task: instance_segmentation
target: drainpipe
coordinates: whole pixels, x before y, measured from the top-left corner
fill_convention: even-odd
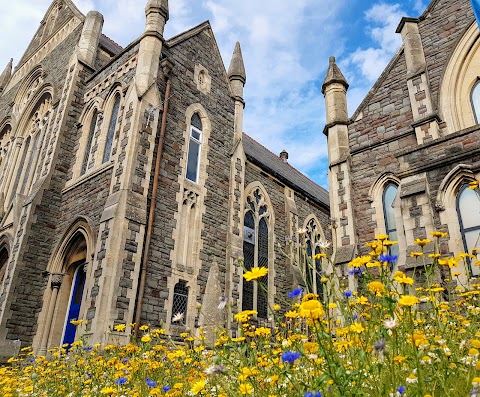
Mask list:
[[[164,104],[162,118],[160,134],[157,151],[157,156],[155,166],[154,177],[152,189],[152,194],[149,208],[147,229],[143,259],[141,268],[140,281],[138,291],[138,298],[136,310],[134,331],[135,339],[138,340],[141,315],[143,304],[143,299],[145,291],[151,239],[156,205],[156,201],[158,190],[158,182],[163,149],[166,126],[167,115],[171,89],[171,83],[170,74],[173,67],[173,63],[167,59],[162,62],[163,72],[167,79]]]

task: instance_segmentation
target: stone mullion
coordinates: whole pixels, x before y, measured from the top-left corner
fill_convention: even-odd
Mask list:
[[[5,196],[6,203],[10,204],[10,201],[8,200],[10,192],[12,187],[11,184],[13,176],[16,174],[17,167],[17,163],[21,154],[21,148],[22,150],[24,140],[23,137],[16,137],[14,143],[13,159],[10,162],[7,173],[8,177],[6,178],[2,187],[2,191],[4,192]]]

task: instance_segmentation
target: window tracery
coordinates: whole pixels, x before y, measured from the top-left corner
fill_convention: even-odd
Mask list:
[[[246,200],[246,212],[244,218],[244,240],[243,244],[244,266],[245,271],[249,271],[254,267],[264,267],[269,268],[269,226],[270,214],[262,192],[258,188],[253,190]],[[242,287],[242,310],[257,310],[259,318],[267,319],[268,313],[268,274],[261,278],[254,283],[244,281]]]

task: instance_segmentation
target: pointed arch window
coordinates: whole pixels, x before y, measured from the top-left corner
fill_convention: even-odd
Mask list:
[[[114,104],[112,110],[108,128],[103,159],[102,163],[105,163],[110,160],[115,132],[119,111],[120,105],[120,94],[116,94]]]
[[[306,251],[305,266],[306,286],[309,292],[313,292],[323,299],[323,290],[321,281],[322,271],[322,264],[320,259],[314,259],[314,256],[321,253],[321,251],[318,245],[320,238],[320,231],[318,226],[314,219],[311,219],[307,224],[305,236],[305,243]]]
[[[480,248],[480,198],[477,191],[469,189],[467,185],[464,185],[459,191],[457,195],[456,204],[458,216],[459,217],[460,229],[465,252],[471,252],[473,248]],[[477,276],[480,272],[478,266],[471,266],[471,271],[474,276]]]
[[[476,123],[478,124],[480,120],[480,81],[477,81],[477,82],[472,89],[471,94],[471,101],[472,109],[474,114],[475,122]]]
[[[198,181],[199,167],[202,138],[202,123],[199,115],[196,113],[191,117],[190,128],[190,136],[188,148],[186,178],[191,181],[197,183]]]
[[[243,244],[244,266],[246,271],[250,270],[254,267],[264,267],[269,268],[269,249],[270,245],[269,228],[268,222],[269,218],[269,213],[263,197],[259,189],[256,189],[247,199],[248,208],[244,218],[244,240]],[[259,318],[267,319],[268,313],[268,274],[255,282],[256,283],[243,281],[242,290],[242,310],[257,310]]]
[[[387,184],[383,193],[382,201],[385,224],[385,233],[389,236],[389,240],[394,241],[398,241],[398,234],[395,216],[394,202],[397,195],[398,189],[397,185],[390,183]],[[395,244],[389,248],[389,255],[399,255],[399,249],[398,244]]]
[[[84,175],[87,169],[90,155],[91,148],[95,131],[97,123],[98,116],[98,112],[97,109],[95,109],[91,119],[88,137],[87,138],[87,144],[85,150],[82,166],[81,171],[81,175]]]
[[[28,136],[23,145],[23,150],[15,179],[10,195],[10,202],[16,194],[20,179],[24,169],[25,163],[29,149],[31,140],[31,136]]]
[[[1,284],[5,276],[8,260],[9,256],[7,248],[4,246],[0,248],[0,284]]]
[[[181,325],[185,325],[186,323],[189,289],[188,291],[187,281],[181,280],[175,285],[174,290],[172,308],[172,324],[174,318],[177,317],[178,319],[174,324]]]

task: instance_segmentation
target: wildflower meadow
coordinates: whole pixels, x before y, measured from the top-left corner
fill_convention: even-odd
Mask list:
[[[348,264],[349,273],[356,278],[357,291],[350,290],[332,274],[320,274],[324,292],[321,297],[303,288],[294,289],[286,296],[277,298],[275,305],[270,308],[271,320],[268,327],[257,325],[255,310],[231,313],[232,307],[221,297],[218,310],[228,310],[238,325],[239,336],[232,337],[219,326],[215,345],[207,345],[202,329],[182,334],[183,342],[175,341],[167,336],[165,330],[141,326],[141,338],[126,345],[90,345],[81,338],[68,348],[64,346],[49,350],[48,356],[37,356],[28,348],[23,349],[19,357],[10,359],[9,365],[0,368],[0,395],[4,397],[57,396],[188,396],[221,397],[249,396],[268,397],[302,397],[397,396],[440,397],[477,396],[480,390],[480,345],[479,308],[480,281],[472,278],[463,283],[459,277],[461,268],[479,264],[476,251],[453,257],[439,255],[439,241],[447,235],[439,230],[426,238],[417,240],[418,251],[409,254],[422,277],[392,270],[398,257],[389,254],[390,247],[395,243],[382,234],[366,245],[372,250],[368,255],[357,257]],[[254,268],[244,274],[246,282],[258,283],[268,270],[264,268]],[[323,244],[321,253],[313,257],[310,266],[319,259],[329,262],[328,244]],[[114,330],[123,333],[127,325],[119,323]],[[434,244],[434,250],[428,254],[424,247]],[[83,322],[79,320],[74,323],[80,328]],[[438,278],[440,271],[448,277]]]

